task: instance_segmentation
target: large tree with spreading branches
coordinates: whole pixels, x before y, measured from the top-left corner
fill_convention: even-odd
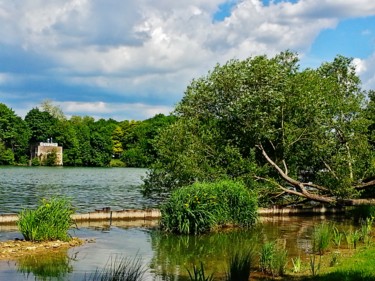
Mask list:
[[[263,200],[289,202],[314,201],[338,205],[375,204],[375,157],[371,133],[374,122],[369,116],[367,94],[362,88],[351,59],[339,56],[315,69],[300,69],[298,57],[293,53],[287,51],[270,58],[263,56],[252,57],[245,60],[232,60],[223,65],[218,65],[205,76],[192,81],[186,90],[184,97],[175,110],[178,121],[162,132],[157,141],[158,161],[152,168],[145,182],[145,192],[165,191],[198,181],[212,181],[221,178],[240,178],[252,188],[257,188]]]

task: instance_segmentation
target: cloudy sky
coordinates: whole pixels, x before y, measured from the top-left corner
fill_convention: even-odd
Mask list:
[[[330,61],[338,54],[354,58],[365,89],[375,89],[375,0],[291,0],[287,1],[257,0],[79,0],[0,0],[0,100],[22,117],[31,109],[47,99],[59,106],[68,117],[75,115],[88,115],[97,118],[112,118],[118,120],[142,120],[160,113],[168,114],[181,99],[186,88],[192,79],[204,75],[217,63],[223,63],[232,58],[243,59],[247,57],[262,54],[272,55],[288,49],[299,53],[302,67],[316,67],[325,61]]]

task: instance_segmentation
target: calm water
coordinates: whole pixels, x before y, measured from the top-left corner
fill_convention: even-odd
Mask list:
[[[271,220],[260,223],[251,230],[234,230],[198,236],[179,236],[162,233],[155,228],[127,227],[127,223],[118,221],[111,225],[98,222],[78,225],[79,228],[71,231],[73,236],[92,239],[96,241],[76,248],[56,252],[46,255],[28,255],[15,261],[0,262],[0,280],[61,280],[82,281],[96,270],[104,268],[108,261],[124,257],[133,258],[138,255],[147,269],[146,281],[167,281],[187,281],[187,268],[192,268],[192,264],[198,264],[201,260],[209,272],[213,272],[217,275],[223,275],[230,254],[239,249],[258,247],[266,241],[276,240],[287,248],[290,257],[303,256],[310,248],[310,236],[314,224],[332,218],[316,217],[286,217],[282,220]],[[63,168],[14,168],[0,167],[0,213],[17,212],[23,208],[34,206],[40,198],[52,195],[63,194],[72,198],[74,204],[79,212],[86,212],[98,208],[109,207],[116,209],[152,207],[157,203],[143,198],[138,188],[146,171],[145,169]],[[0,241],[23,237],[15,228],[0,227]],[[343,226],[349,222],[334,219]]]
[[[116,222],[116,225],[108,226],[97,223],[88,227],[80,227],[72,233],[77,237],[96,239],[94,243],[90,243],[68,250],[56,252],[52,255],[27,256],[11,262],[0,262],[0,280],[61,280],[82,281],[96,270],[104,268],[108,261],[123,257],[133,258],[138,255],[147,269],[146,280],[151,281],[167,280],[182,281],[188,281],[186,268],[192,269],[192,264],[204,263],[207,272],[214,272],[216,277],[224,274],[226,267],[226,262],[232,253],[241,249],[249,249],[257,247],[266,241],[274,241],[285,246],[288,250],[289,258],[300,256],[308,259],[306,253],[311,248],[310,239],[312,231],[314,225],[328,219],[323,217],[291,217],[284,220],[272,220],[261,223],[251,230],[234,230],[198,236],[179,236],[162,233],[156,229],[144,228],[126,228],[122,222]],[[13,239],[21,236],[15,231],[2,232],[0,236],[0,240]],[[348,222],[337,221],[339,227],[347,227]]]
[[[147,169],[125,168],[79,168],[57,167],[0,167],[0,213],[13,213],[18,212],[26,207],[31,207],[35,206],[40,198],[56,195],[63,194],[71,198],[78,212],[82,213],[105,207],[111,207],[113,210],[152,207],[158,204],[154,201],[142,197],[139,187],[142,183],[142,179],[146,174]]]

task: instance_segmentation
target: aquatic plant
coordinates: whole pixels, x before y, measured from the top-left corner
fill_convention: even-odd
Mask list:
[[[331,224],[324,222],[314,227],[313,233],[312,236],[312,249],[314,253],[318,253],[321,255],[329,248],[330,242],[332,239],[332,233],[334,233],[334,226]]]
[[[352,249],[352,246],[355,250],[357,246],[357,245],[361,238],[361,232],[358,230],[354,230],[350,229],[349,231],[345,233],[346,241],[347,241],[347,245],[349,249]]]
[[[309,256],[309,259],[310,271],[312,275],[312,276],[316,276],[320,270],[321,264],[321,255],[319,255],[319,260],[317,260],[317,255],[315,254],[313,254]]]
[[[169,232],[185,234],[197,234],[209,231],[226,224],[232,224],[245,227],[249,227],[256,222],[257,214],[257,202],[256,195],[251,192],[240,182],[226,180],[212,183],[197,183],[174,191],[169,199],[161,208],[161,225],[162,229]]]
[[[56,240],[69,241],[71,238],[68,232],[69,229],[73,223],[71,216],[74,212],[70,200],[64,197],[60,198],[42,199],[36,209],[26,209],[20,212],[17,224],[20,231],[24,237],[25,240],[32,241],[45,241]]]
[[[193,265],[193,270],[191,273],[188,268],[187,270],[189,275],[190,281],[212,281],[213,279],[213,273],[210,275],[206,276],[203,264],[204,263],[200,262],[200,267]]]
[[[302,265],[302,261],[299,255],[298,257],[294,258],[292,258],[292,260],[293,270],[292,268],[293,273],[299,273],[301,271]]]
[[[333,235],[332,240],[336,247],[339,248],[344,235],[343,232],[341,232],[335,225],[333,228]]]
[[[282,276],[285,272],[287,261],[287,257],[288,255],[286,249],[277,245],[276,241],[269,241],[271,242],[266,242],[261,246],[259,265],[262,272],[271,274],[276,277],[277,275]]]
[[[143,280],[144,275],[147,271],[146,267],[142,263],[142,259],[138,255],[133,258],[116,256],[115,258],[110,258],[110,259],[102,270],[97,269],[93,274],[87,277],[85,275],[84,281],[139,281]]]
[[[250,273],[252,257],[252,251],[248,251],[244,253],[236,253],[230,258],[229,262],[228,271],[226,272],[225,281],[248,281],[250,277]]]

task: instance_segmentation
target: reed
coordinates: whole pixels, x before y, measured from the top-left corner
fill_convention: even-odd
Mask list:
[[[138,255],[133,258],[125,257],[120,257],[110,258],[110,259],[102,270],[97,269],[91,276],[85,277],[84,281],[142,281],[146,272],[146,267],[142,265],[142,259]]]
[[[63,198],[42,199],[36,209],[26,209],[20,212],[17,224],[20,231],[24,237],[25,240],[32,241],[47,241],[56,240],[69,241],[71,238],[68,231],[73,222],[71,216],[74,212],[71,203],[68,199],[63,197]]]
[[[161,228],[166,231],[175,233],[186,234],[197,234],[210,231],[223,225],[230,224],[246,227],[250,227],[256,222],[257,216],[257,202],[256,195],[250,192],[241,182],[229,181],[221,181],[212,183],[197,183],[174,191],[169,199],[161,208]]]
[[[248,281],[250,277],[251,264],[252,258],[252,253],[249,251],[245,253],[237,253],[233,255],[230,259],[229,264],[229,268],[227,272],[226,271],[225,281]]]
[[[193,270],[192,272],[187,269],[189,275],[190,281],[212,281],[213,279],[213,273],[210,275],[206,276],[206,275],[203,264],[204,263],[200,262],[200,266],[193,265]]]
[[[265,273],[267,272],[271,273],[272,271],[272,265],[274,258],[276,245],[274,241],[270,241],[272,242],[266,242],[262,245],[260,253],[260,258],[259,262],[260,270]]]
[[[333,235],[332,240],[334,244],[337,247],[335,248],[340,248],[342,240],[344,236],[343,232],[341,232],[336,226],[334,227],[333,228]]]
[[[312,249],[314,253],[317,253],[321,255],[325,252],[324,251],[328,249],[330,245],[330,241],[332,240],[332,233],[334,233],[334,226],[331,224],[324,222],[314,227],[312,238]]]
[[[302,265],[302,261],[299,255],[298,257],[294,258],[292,258],[292,260],[293,270],[292,268],[293,273],[299,273],[301,271]]]
[[[317,255],[315,254],[311,254],[309,258],[310,271],[312,275],[312,276],[316,276],[320,270],[321,264],[321,255],[319,255],[319,260],[317,260]]]

